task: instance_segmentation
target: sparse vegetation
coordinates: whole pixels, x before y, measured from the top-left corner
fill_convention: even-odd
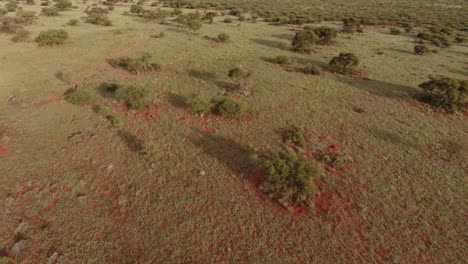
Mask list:
[[[113,59],[109,59],[108,62],[111,66],[124,69],[132,73],[136,74],[144,72],[156,71],[160,71],[162,67],[160,64],[151,61],[152,55],[146,52],[139,57],[135,58],[127,57],[121,57]]]
[[[240,102],[227,97],[217,97],[213,99],[212,98],[211,104],[212,102],[212,111],[215,113],[225,117],[239,117],[245,114],[248,110],[248,105],[244,102]]]
[[[212,104],[208,101],[201,98],[197,96],[198,97],[193,97],[188,99],[187,102],[187,104],[194,113],[199,114],[201,115],[210,113],[212,110]]]
[[[92,93],[86,90],[78,89],[74,89],[69,91],[68,91],[65,96],[65,100],[69,102],[70,103],[79,105],[86,104],[90,103],[95,97]]]
[[[283,139],[286,143],[293,144],[299,146],[305,145],[304,144],[305,140],[305,136],[304,131],[299,128],[295,126],[292,126],[284,130],[283,135]]]
[[[67,24],[67,25],[74,26],[78,25],[79,24],[79,20],[77,19],[72,19],[68,21]]]
[[[35,42],[40,46],[53,46],[60,45],[64,44],[67,39],[68,39],[68,32],[62,29],[58,29],[60,30],[53,30],[41,31],[37,37],[35,38]]]
[[[304,68],[304,73],[312,75],[319,75],[321,74],[321,70],[320,67],[316,66],[317,65],[307,64]]]
[[[28,40],[31,34],[29,31],[25,30],[17,30],[15,34],[12,38],[11,40],[14,42],[24,42]]]
[[[235,82],[236,86],[236,89],[240,91],[249,91],[253,84],[252,76],[252,72],[247,70],[241,69],[243,68],[237,67],[239,68],[234,68],[229,71],[228,73],[228,77]]]
[[[115,91],[115,97],[118,101],[126,104],[129,108],[136,109],[142,109],[150,105],[150,89],[145,86],[134,85],[130,85],[132,86],[120,87]]]

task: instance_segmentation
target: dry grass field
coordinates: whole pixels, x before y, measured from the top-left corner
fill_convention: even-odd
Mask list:
[[[11,42],[12,34],[0,33],[0,263],[437,263],[465,263],[467,256],[466,226],[468,125],[466,112],[449,113],[433,108],[414,97],[423,90],[417,86],[435,76],[468,80],[468,47],[465,42],[445,48],[428,45],[436,52],[421,56],[413,54],[417,32],[426,31],[425,25],[415,25],[413,31],[390,35],[390,25],[368,26],[363,33],[349,34],[339,33],[332,45],[316,45],[310,55],[291,51],[291,41],[300,25],[270,25],[261,18],[254,24],[250,21],[222,23],[227,16],[218,15],[194,34],[179,26],[171,16],[164,25],[129,13],[131,3],[117,3],[108,15],[113,26],[102,26],[86,23],[84,10],[93,4],[106,9],[102,3],[73,1],[75,7],[50,17],[39,14],[43,6],[20,3],[23,10],[36,12],[38,19],[26,28],[32,36],[24,42]],[[253,152],[277,151],[286,147],[281,132],[292,124],[305,133],[305,143],[294,151],[311,160],[322,151],[337,151],[348,154],[354,162],[340,169],[318,161],[324,172],[315,180],[309,207],[286,209],[258,190],[258,182],[264,173],[252,159]],[[330,10],[330,19],[312,25],[341,29],[343,16],[382,16],[396,18],[399,14],[398,7],[428,23],[453,24],[456,31],[466,27],[467,1],[401,1],[328,1],[317,6],[304,0],[286,1],[217,1],[242,7],[247,12],[271,5],[278,12],[310,11],[321,17]],[[241,117],[229,118],[215,114],[195,115],[186,104],[186,99],[194,95],[207,100],[223,94],[248,103],[248,112]],[[102,83],[116,83],[123,86],[140,85],[149,88],[149,106],[138,110],[130,109],[102,88]],[[107,60],[123,56],[138,57],[146,52],[162,67],[160,71],[135,74],[111,66]],[[326,70],[329,61],[342,52],[352,52],[359,57],[363,78],[341,75]],[[252,72],[252,86],[248,93],[229,93],[232,82],[227,71],[239,66]],[[70,37],[60,46],[41,47],[33,40],[39,33],[51,29],[65,29]],[[94,95],[90,103],[75,105],[64,99],[69,88],[78,88]],[[307,64],[322,68],[321,75],[306,75],[298,69]],[[114,125],[98,110],[107,107],[122,125]],[[290,57],[292,62],[287,65],[272,64],[271,59],[280,55]],[[223,44],[213,40],[221,33],[227,33],[231,39]],[[143,8],[155,11],[159,7],[146,2]],[[66,25],[71,19],[79,19],[77,26]],[[197,10],[181,9],[186,14]],[[153,37],[163,31],[164,37]],[[15,16],[15,11],[4,16]]]

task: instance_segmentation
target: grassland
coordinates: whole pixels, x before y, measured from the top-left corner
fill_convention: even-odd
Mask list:
[[[437,75],[466,80],[468,76],[468,46],[455,45],[424,56],[413,55],[415,34],[423,28],[396,36],[389,34],[389,27],[370,27],[362,34],[340,34],[332,46],[317,46],[311,55],[290,52],[291,40],[299,26],[292,25],[272,26],[262,21],[225,24],[223,16],[216,17],[213,24],[204,24],[198,35],[189,33],[171,21],[161,24],[127,13],[131,4],[118,3],[109,15],[112,27],[97,26],[83,22],[85,3],[74,2],[77,7],[54,17],[39,16],[38,21],[26,27],[34,37],[47,29],[65,29],[70,36],[61,47],[40,47],[32,41],[13,43],[9,34],[0,34],[0,256],[4,262],[33,263],[320,263],[463,263],[466,258],[467,138],[468,124],[464,113],[448,114],[434,110],[413,98],[420,90],[417,85]],[[284,146],[280,131],[291,124],[305,130],[304,154],[310,158],[319,150],[338,148],[353,158],[354,165],[343,170],[330,170],[316,181],[312,208],[290,212],[272,202],[256,188],[255,181],[261,173],[250,161],[251,149],[278,150]],[[195,94],[207,100],[225,93],[232,83],[226,73],[238,65],[252,71],[254,84],[249,94],[232,96],[249,104],[249,113],[241,118],[225,118],[215,115],[196,116],[184,104],[184,99]],[[306,9],[333,17],[372,13],[377,16],[396,12],[393,7],[374,1],[380,8],[362,1],[301,5],[288,1],[268,4],[282,12]],[[322,68],[339,52],[354,52],[359,58],[368,78],[360,79],[325,72],[318,76],[306,75],[293,69],[308,63]],[[132,110],[117,102],[101,86],[106,81],[126,86],[141,85],[151,88],[150,106],[143,110]],[[150,51],[153,60],[161,65],[161,71],[135,74],[110,66],[107,60],[123,56],[136,57]],[[449,22],[467,19],[460,12],[467,9],[466,2],[455,1],[450,8],[444,5],[430,16],[445,17]],[[63,95],[71,88],[83,89],[96,95],[91,105],[75,105],[67,102]],[[288,68],[269,61],[280,54],[296,61]],[[411,14],[421,1],[392,1]],[[268,1],[239,1],[237,5],[249,9]],[[122,126],[113,126],[106,117],[111,114],[122,119]],[[213,41],[221,32],[231,36],[227,44]],[[329,21],[316,24],[340,28],[341,22]],[[21,5],[26,10],[40,12],[41,6]],[[417,12],[429,12],[440,3],[431,0],[432,5]],[[104,114],[96,113],[96,105],[109,106]],[[80,19],[78,26],[65,25],[70,19]],[[368,9],[349,8],[362,2]],[[147,3],[145,9],[157,9]],[[162,31],[165,37],[154,38]]]

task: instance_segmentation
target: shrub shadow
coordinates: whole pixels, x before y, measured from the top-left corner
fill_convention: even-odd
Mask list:
[[[186,71],[189,75],[189,76],[205,81],[214,83],[217,87],[223,90],[227,91],[231,91],[236,90],[236,88],[235,84],[226,81],[218,80],[217,76],[215,74],[205,71],[191,69]]]
[[[375,128],[370,128],[372,129],[367,129],[367,133],[376,138],[380,140],[385,141],[402,148],[409,148],[418,149],[418,145],[413,142],[412,140],[404,138],[394,133],[390,132],[386,130]]]
[[[191,143],[200,148],[207,154],[216,159],[221,163],[228,167],[232,171],[237,174],[247,174],[254,169],[254,162],[251,157],[253,151],[248,147],[243,145],[231,139],[216,135],[211,135],[200,132],[202,131],[198,131],[198,137],[191,139]]]
[[[139,139],[134,135],[128,132],[121,130],[119,130],[117,134],[124,142],[127,146],[132,152],[141,153],[145,150],[145,148],[143,140]]]
[[[290,50],[290,47],[284,43],[276,41],[263,39],[253,38],[249,40],[257,44],[273,48],[277,48],[283,50]]]
[[[390,98],[399,99],[403,99],[413,97],[419,93],[420,93],[420,89],[412,87],[403,85],[394,84],[377,80],[367,79],[354,79],[342,77],[338,77],[338,81],[352,86],[358,89],[363,90],[375,95],[382,96]]]
[[[295,35],[287,34],[275,34],[271,36],[273,36],[273,37],[284,40],[291,41],[293,40],[294,36]]]
[[[187,97],[183,96],[184,95],[175,94],[171,92],[168,95],[168,100],[170,104],[176,107],[181,108],[185,108],[188,106],[187,103]]]

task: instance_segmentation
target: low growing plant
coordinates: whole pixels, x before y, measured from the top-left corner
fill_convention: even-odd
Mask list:
[[[62,45],[68,38],[68,32],[62,29],[58,29],[60,30],[53,30],[41,31],[37,37],[35,38],[35,42],[40,46],[51,46]]]

